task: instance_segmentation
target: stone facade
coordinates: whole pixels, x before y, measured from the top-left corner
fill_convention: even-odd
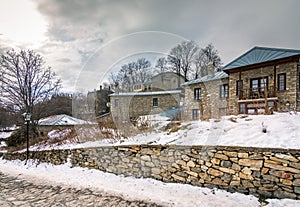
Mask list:
[[[136,118],[143,115],[156,114],[167,110],[171,108],[178,107],[180,106],[181,94],[181,90],[175,90],[171,91],[160,91],[150,92],[128,93],[115,93],[110,96],[110,102],[111,112],[113,119],[115,123],[120,122],[124,123],[125,122],[130,122],[131,118]]]
[[[185,120],[195,120],[195,110],[198,110],[199,115],[198,119],[205,120],[212,118],[219,118],[222,116],[226,115],[227,111],[227,105],[228,97],[221,96],[221,87],[224,87],[226,84],[228,88],[228,78],[219,78],[211,80],[205,81],[191,81],[191,83],[187,83],[185,86],[184,112]],[[195,99],[195,90],[200,88],[200,100]]]
[[[267,77],[268,83],[268,88],[273,95],[268,97],[268,102],[274,102],[274,106],[275,110],[282,111],[287,111],[288,109],[287,103],[289,103],[290,108],[295,107],[299,110],[299,98],[298,94],[299,88],[299,70],[296,62],[287,62],[289,63],[284,63],[273,66],[258,67],[250,70],[246,70],[235,72],[230,73],[229,78],[229,109],[231,114],[239,114],[239,104],[244,103],[257,104],[261,103],[262,108],[265,100],[264,98],[251,100],[247,99],[240,98],[237,94],[237,81],[242,79],[243,83],[243,89],[250,89],[250,80],[254,78]],[[286,90],[280,91],[278,89],[278,74],[286,74]]]
[[[251,114],[264,113],[267,108],[279,111],[300,110],[300,88],[299,81],[300,71],[299,67],[300,63],[300,50],[296,50],[272,48],[255,47],[239,57],[224,67],[224,71],[229,75],[229,114],[247,113]]]
[[[239,192],[264,197],[300,199],[300,154],[299,150],[284,149],[268,149],[258,148],[197,146],[145,146],[137,145],[135,146],[121,146],[64,150],[38,151],[30,153],[30,158],[35,159],[40,162],[48,162],[56,165],[68,163],[73,167],[86,167],[120,175],[157,179],[166,182],[173,182],[190,184],[196,186],[224,189],[231,192]],[[8,160],[19,159],[23,160],[26,159],[26,152],[22,153],[10,154],[7,153],[0,154],[3,158]]]

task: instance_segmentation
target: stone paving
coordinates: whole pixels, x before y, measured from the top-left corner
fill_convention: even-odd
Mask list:
[[[64,188],[59,186],[41,185],[36,185],[25,180],[20,179],[5,175],[0,172],[0,207],[41,207],[39,206],[48,207],[63,207],[67,206],[86,207],[92,207],[96,206],[107,207],[156,207],[161,206],[152,203],[148,203],[143,201],[128,201],[120,197],[113,196],[103,193],[95,192],[88,189],[80,190],[73,188]]]

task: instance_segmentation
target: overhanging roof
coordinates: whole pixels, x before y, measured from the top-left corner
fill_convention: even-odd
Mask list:
[[[200,78],[186,82],[181,85],[184,86],[200,83],[211,81],[212,81],[220,79],[228,78],[228,76],[225,72],[221,71],[220,72],[216,72],[212,75],[213,74],[209,74]]]
[[[162,95],[175,94],[179,94],[183,92],[180,90],[169,90],[167,91],[159,91],[143,92],[131,92],[117,93],[119,92],[112,94],[108,95],[112,97],[121,96],[145,96]]]
[[[255,47],[250,50],[244,54],[234,60],[228,64],[223,68],[224,71],[232,69],[255,64],[276,60],[293,56],[298,55],[300,55],[300,50],[289,49],[273,48],[259,47]]]

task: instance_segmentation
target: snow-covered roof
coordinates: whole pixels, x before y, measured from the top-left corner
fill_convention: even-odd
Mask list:
[[[44,118],[39,120],[39,125],[42,126],[72,126],[76,125],[93,124],[97,124],[95,123],[94,123],[79,119],[69,116],[65,114],[60,114],[62,115],[55,115]]]
[[[300,55],[300,50],[287,49],[275,48],[257,47],[255,47],[250,50],[244,54],[234,60],[228,64],[223,68],[224,71],[249,65],[251,65],[279,59],[293,56],[298,55]]]
[[[119,96],[143,96],[160,95],[175,94],[179,94],[183,91],[179,90],[170,90],[166,91],[159,91],[143,92],[133,92],[119,93],[115,93],[108,96],[114,96],[112,97]]]
[[[205,82],[221,79],[229,77],[228,76],[225,72],[221,71],[220,72],[216,72],[213,74],[209,74],[200,78],[186,82],[181,85],[184,86],[191,85],[193,84]]]

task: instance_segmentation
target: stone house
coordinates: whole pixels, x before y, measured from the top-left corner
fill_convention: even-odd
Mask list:
[[[264,113],[266,108],[271,108],[278,111],[286,111],[292,109],[300,110],[300,71],[299,66],[300,54],[300,50],[283,49],[260,47],[255,47],[226,65],[223,69],[229,76],[229,92],[228,105],[230,114],[236,114],[240,113],[251,114],[255,114]]]
[[[131,120],[143,115],[155,114],[163,112],[171,108],[176,108],[180,106],[180,102],[182,94],[182,90],[170,90],[168,91],[154,91],[140,92],[134,93],[136,92],[126,93],[115,93],[110,95],[110,105],[112,117],[115,123],[118,122],[122,122],[122,123],[131,121]]]
[[[146,83],[138,84],[133,85],[133,92],[116,92],[110,95],[110,109],[114,122],[121,122],[119,123],[129,122],[139,116],[160,113],[172,108],[178,108],[183,101],[183,94],[181,88],[181,84],[184,83],[184,78],[172,72],[168,72],[164,73],[161,73],[151,78],[151,80]]]
[[[212,118],[218,118],[221,116],[226,115],[227,111],[228,91],[228,75],[222,71],[216,73],[213,68],[211,68],[208,75],[182,84],[185,88],[184,111],[184,118],[187,120],[206,120]]]

